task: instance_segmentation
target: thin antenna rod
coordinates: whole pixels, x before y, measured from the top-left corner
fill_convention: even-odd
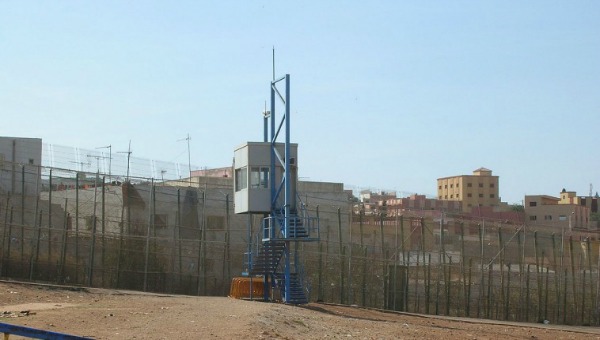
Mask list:
[[[98,147],[95,149],[103,149],[108,148],[109,150],[109,158],[108,156],[109,162],[109,183],[112,183],[111,169],[112,155],[112,145],[107,145],[109,146]]]
[[[191,188],[192,184],[191,163],[191,159],[190,142],[191,138],[189,134],[189,132],[186,137],[187,138],[180,139],[177,141],[187,141],[188,160],[188,168],[189,174],[188,172],[189,181],[189,185]]]
[[[130,176],[130,157],[132,152],[131,149],[131,139],[129,142],[128,151],[124,152],[119,151],[119,152],[116,153],[127,153],[127,169],[126,182],[129,183],[130,181],[129,174]]]
[[[275,50],[273,45],[272,54],[272,60],[273,76],[273,81],[275,81]]]
[[[192,183],[191,165],[191,161],[190,144],[190,137],[188,132],[186,140],[187,140],[188,155],[188,159],[189,181],[190,188]]]

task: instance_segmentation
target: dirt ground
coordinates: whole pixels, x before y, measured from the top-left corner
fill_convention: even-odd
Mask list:
[[[600,329],[589,327],[572,327],[536,324],[509,323],[457,318],[448,318],[385,312],[354,307],[312,303],[302,306],[290,306],[281,304],[239,300],[221,297],[197,297],[151,294],[136,292],[86,288],[63,287],[0,281],[0,322],[15,324],[98,339],[235,339],[239,338],[258,339],[345,339],[349,338],[368,339],[587,339],[600,339]]]

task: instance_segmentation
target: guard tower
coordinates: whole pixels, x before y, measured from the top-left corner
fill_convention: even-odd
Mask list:
[[[271,291],[279,290],[283,302],[291,304],[308,303],[304,281],[304,271],[295,250],[299,242],[319,241],[319,224],[317,218],[309,216],[296,191],[297,183],[297,144],[290,143],[290,76],[286,76],[271,82],[271,111],[265,113],[264,142],[248,142],[235,149],[234,156],[234,193],[235,214],[263,214],[263,219],[259,235],[252,235],[249,241],[253,243],[245,257],[246,276],[262,276],[264,280],[264,300],[272,299]],[[280,121],[276,123],[276,96],[285,107]],[[276,85],[285,80],[285,95],[281,95]],[[283,141],[278,141],[281,134]]]

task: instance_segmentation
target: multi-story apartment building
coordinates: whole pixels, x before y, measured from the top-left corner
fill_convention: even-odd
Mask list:
[[[496,207],[500,206],[499,188],[499,176],[493,176],[491,170],[482,167],[473,171],[473,175],[463,175],[441,178],[437,179],[438,190],[437,191],[439,200],[462,201],[462,208],[464,212],[470,212],[477,207]]]

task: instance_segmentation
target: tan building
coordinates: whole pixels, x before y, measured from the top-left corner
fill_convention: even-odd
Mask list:
[[[484,168],[480,168],[474,171],[472,175],[464,175],[441,178],[437,179],[438,189],[438,200],[462,201],[462,208],[464,212],[470,212],[477,207],[497,207],[500,205],[499,188],[499,176],[493,176],[491,170]]]
[[[591,229],[590,212],[589,208],[579,204],[578,199],[573,192],[571,197],[570,193],[563,191],[560,198],[546,195],[529,195],[525,196],[525,203],[524,207],[526,215],[526,223],[529,225],[534,225],[558,228],[571,231],[575,229]],[[575,201],[570,199],[575,197]]]

